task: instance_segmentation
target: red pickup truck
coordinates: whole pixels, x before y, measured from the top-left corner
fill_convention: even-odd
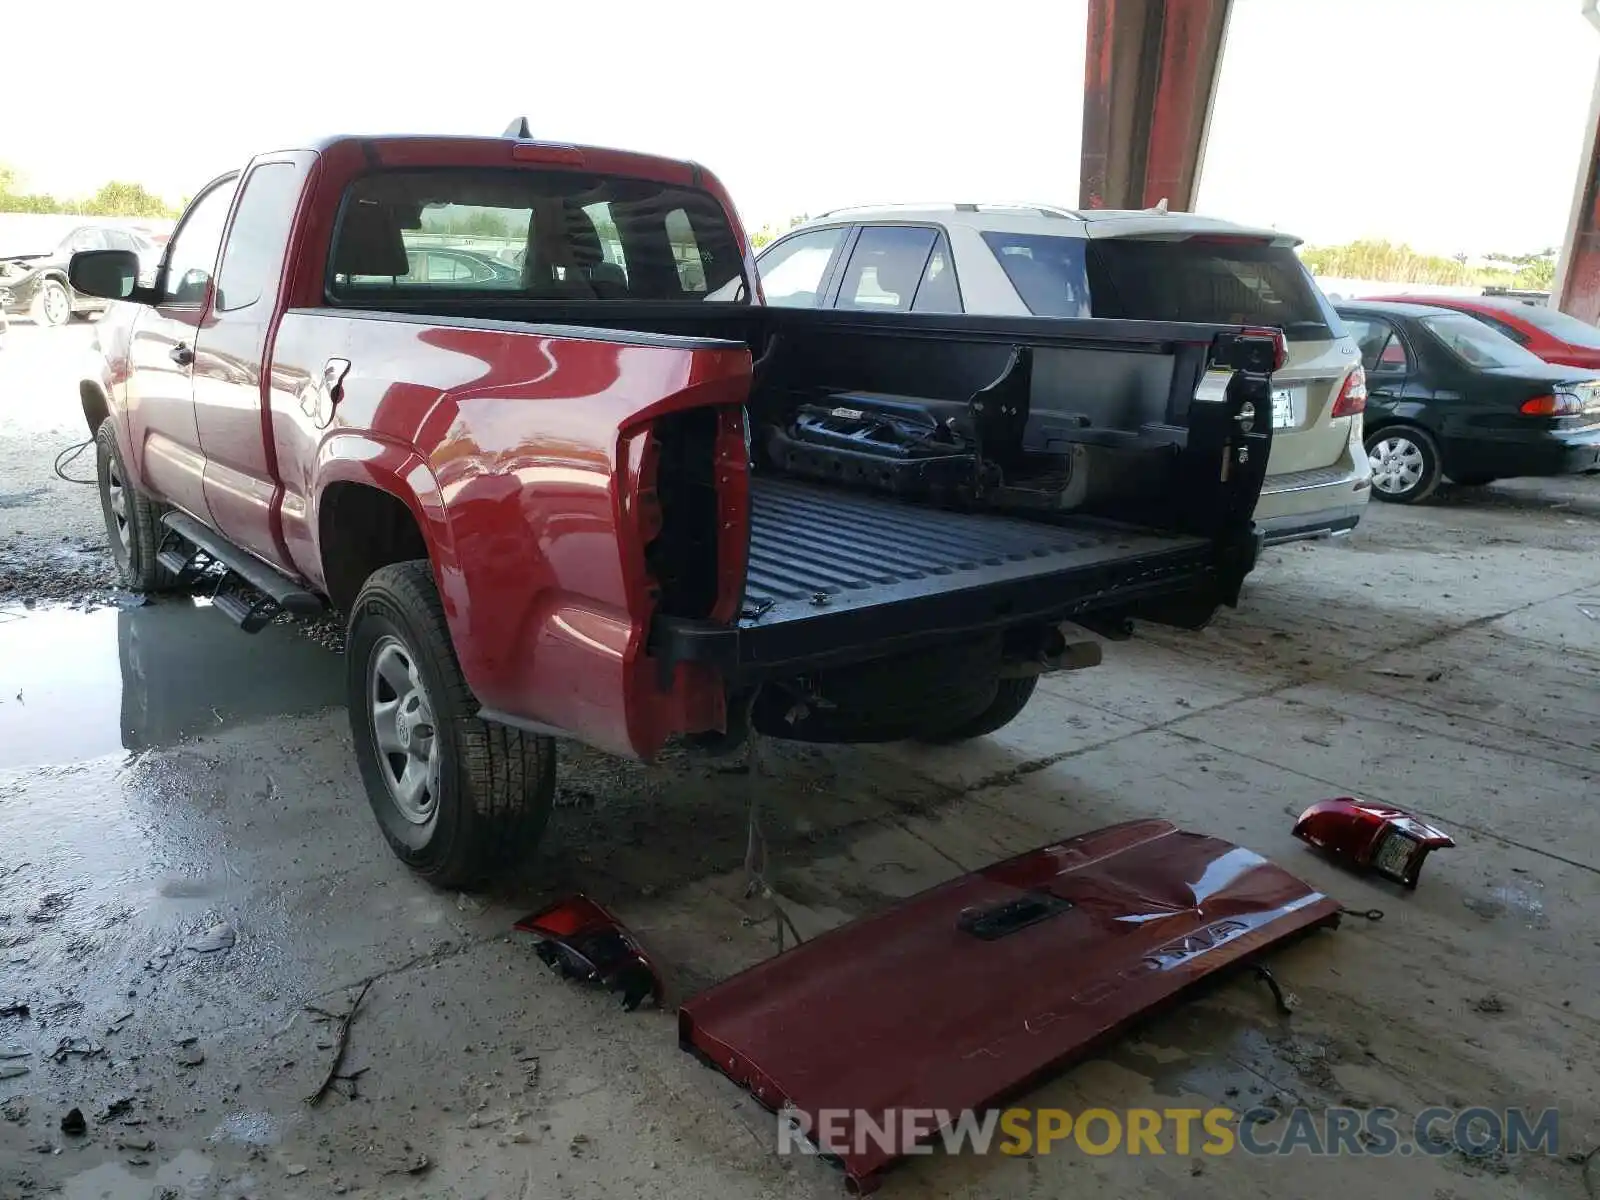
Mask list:
[[[82,252],[70,266],[77,290],[118,301],[97,331],[102,361],[81,383],[111,545],[126,583],[143,591],[209,583],[218,609],[252,632],[280,614],[346,613],[349,709],[362,778],[385,835],[404,862],[439,884],[465,887],[531,848],[551,808],[557,736],[648,760],[673,736],[717,751],[749,733],[816,741],[955,740],[993,731],[1020,712],[1041,673],[1094,660],[1073,650],[1064,621],[1118,636],[1134,616],[1194,628],[1236,597],[1258,547],[1250,517],[1270,449],[1270,377],[1284,350],[1277,331],[1143,322],[965,317],[921,313],[904,281],[893,312],[766,309],[743,230],[718,180],[693,163],[516,138],[334,137],[261,157],[204,188],[187,209],[148,288],[130,252]]]

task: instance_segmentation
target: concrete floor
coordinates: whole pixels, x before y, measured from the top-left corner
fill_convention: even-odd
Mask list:
[[[489,898],[440,893],[414,882],[384,848],[354,776],[335,655],[280,626],[250,640],[194,601],[82,610],[38,605],[15,588],[0,608],[0,1000],[28,1002],[30,1017],[0,1017],[0,1066],[30,1069],[0,1083],[0,1197],[314,1197],[837,1196],[841,1177],[817,1161],[776,1158],[771,1120],[720,1077],[679,1051],[670,1014],[617,1012],[609,996],[557,980],[509,930],[517,916],[575,886],[611,903],[658,951],[679,997],[772,953],[768,929],[741,924],[744,780],[679,758],[649,770],[563,747],[560,806],[544,849],[522,879]],[[1145,629],[1094,670],[1049,681],[1018,723],[963,749],[776,749],[769,802],[776,886],[808,935],[1002,855],[1119,820],[1154,814],[1252,846],[1355,908],[1382,907],[1388,918],[1318,935],[1275,956],[1272,966],[1302,1000],[1293,1018],[1276,1017],[1260,985],[1239,980],[1176,1010],[1026,1098],[1067,1107],[1287,1104],[1559,1106],[1562,1155],[1475,1162],[1461,1156],[1334,1160],[1056,1155],[920,1158],[886,1180],[887,1197],[1059,1196],[1082,1188],[1122,1197],[1585,1197],[1583,1153],[1600,1143],[1600,814],[1600,484],[1582,479],[1450,493],[1421,510],[1376,509],[1350,540],[1275,550],[1251,581],[1244,605],[1199,635]],[[1313,799],[1352,792],[1414,808],[1450,828],[1460,847],[1433,855],[1414,895],[1347,875],[1290,838],[1293,815]],[[53,384],[24,420],[0,378],[0,496],[49,486],[39,448],[69,441],[75,400]],[[340,1010],[365,978],[375,980],[351,1032],[347,1070],[361,1069],[358,1098],[306,1104],[332,1057],[332,1032],[303,1006]],[[94,501],[85,487],[4,515],[41,545]],[[89,1119],[86,1137],[63,1136],[59,1119],[75,1106]],[[220,925],[234,934],[231,950],[191,949]]]

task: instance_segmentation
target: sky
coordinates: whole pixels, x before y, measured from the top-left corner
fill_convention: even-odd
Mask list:
[[[925,200],[1077,202],[1087,0],[991,0],[979,6],[856,0],[780,5],[752,0],[609,0],[584,5],[495,0],[405,6],[368,0],[161,0],[3,0],[9,101],[0,112],[0,161],[19,170],[32,190],[85,195],[109,178],[136,180],[175,201],[253,154],[329,133],[430,132],[496,134],[524,114],[539,137],[694,158],[721,176],[750,227],[851,204]],[[1580,0],[1235,0],[1197,210],[1285,230],[1320,244],[1379,236],[1438,253],[1524,252],[1559,244],[1564,234],[1600,52],[1600,34],[1580,16]]]

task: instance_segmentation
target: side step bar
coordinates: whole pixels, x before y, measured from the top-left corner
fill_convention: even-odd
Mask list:
[[[223,565],[229,575],[212,599],[215,606],[248,633],[259,632],[283,610],[298,616],[314,616],[325,610],[322,600],[293,580],[227,541],[214,531],[184,513],[169,510],[161,519],[167,532],[156,555],[159,562],[176,575],[202,571],[214,563]],[[228,589],[225,583],[234,576],[248,588],[248,592]]]

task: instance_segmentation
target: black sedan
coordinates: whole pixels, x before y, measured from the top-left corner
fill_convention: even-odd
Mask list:
[[[0,214],[0,305],[7,313],[30,316],[37,325],[58,326],[73,318],[104,310],[107,301],[76,293],[68,283],[67,270],[72,254],[82,250],[118,249],[135,251],[151,270],[160,256],[153,243],[139,231],[100,223],[84,223],[84,219],[52,214],[6,214]]]
[[[1444,477],[1462,486],[1478,486],[1500,478],[1600,471],[1600,373],[1544,362],[1504,335],[1466,315],[1441,308],[1394,302],[1345,302],[1335,306],[1347,330],[1359,346],[1367,376],[1364,443],[1372,465],[1374,497],[1403,504],[1424,500]]]

